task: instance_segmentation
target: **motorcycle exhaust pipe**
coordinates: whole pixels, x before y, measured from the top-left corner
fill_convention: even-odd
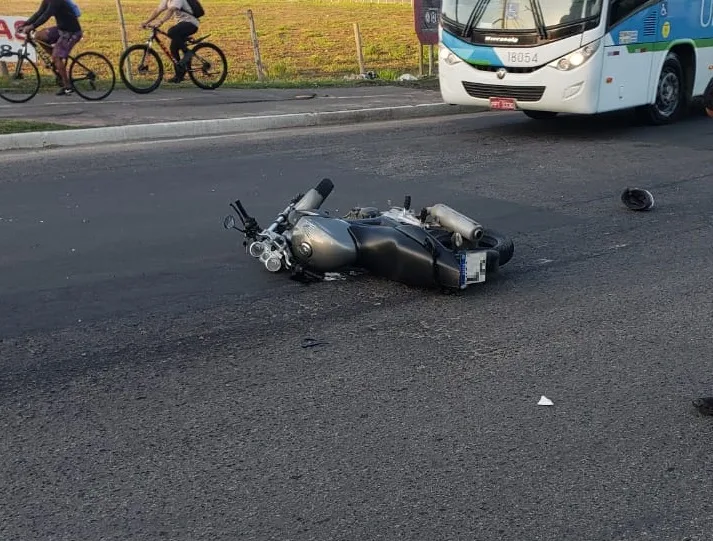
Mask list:
[[[333,182],[329,179],[325,178],[314,188],[309,189],[295,206],[295,210],[317,210],[328,196],[330,195],[334,187]]]
[[[443,227],[453,232],[458,233],[466,240],[475,241],[479,240],[484,235],[483,226],[475,221],[444,204],[439,203],[431,207],[427,207],[427,213],[436,218]]]

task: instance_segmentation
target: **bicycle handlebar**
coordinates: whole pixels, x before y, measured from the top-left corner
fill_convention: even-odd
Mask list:
[[[154,37],[158,34],[165,35],[163,36],[170,37],[168,34],[159,28],[155,26],[147,25],[142,25],[142,28],[149,30],[151,30],[152,34],[152,37]]]
[[[24,35],[24,40],[23,45],[30,44],[34,46],[38,44],[43,44],[48,46],[52,46],[52,44],[46,43],[39,40],[35,38],[37,30],[31,30],[30,32]]]

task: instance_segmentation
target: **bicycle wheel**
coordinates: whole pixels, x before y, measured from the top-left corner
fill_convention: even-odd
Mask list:
[[[115,87],[116,80],[114,68],[110,61],[104,55],[94,52],[83,52],[72,60],[69,70],[69,76],[71,84],[75,91],[83,98],[90,101],[97,101],[102,100],[110,95]]]
[[[193,54],[190,60],[189,76],[195,85],[202,89],[210,90],[219,88],[224,82],[227,76],[227,61],[225,56],[221,49],[210,43],[200,43],[191,50]],[[217,80],[205,82],[197,77],[201,75],[214,78],[218,75]]]
[[[37,66],[30,58],[22,57],[17,53],[4,54],[1,60],[5,63],[7,70],[0,69],[0,98],[12,103],[23,103],[29,101],[36,95],[40,88],[40,75]]]
[[[132,91],[139,94],[147,94],[152,92],[159,87],[163,78],[164,68],[159,56],[154,50],[143,44],[138,44],[128,47],[122,54],[120,60],[120,76],[124,85]],[[142,82],[146,83],[149,86],[144,86]],[[132,70],[135,65],[137,70]]]

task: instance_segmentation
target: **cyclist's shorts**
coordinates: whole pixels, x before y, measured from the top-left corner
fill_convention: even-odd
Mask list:
[[[56,27],[53,27],[48,30],[48,42],[55,45],[53,55],[63,59],[67,59],[71,51],[78,42],[82,39],[83,33],[81,32],[71,33],[60,30]]]

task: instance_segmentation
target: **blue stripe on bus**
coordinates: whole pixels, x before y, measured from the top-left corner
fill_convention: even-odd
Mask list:
[[[495,52],[493,47],[485,46],[478,46],[465,42],[451,34],[444,29],[442,32],[442,43],[457,56],[461,59],[471,64],[477,65],[502,66],[502,62]]]

